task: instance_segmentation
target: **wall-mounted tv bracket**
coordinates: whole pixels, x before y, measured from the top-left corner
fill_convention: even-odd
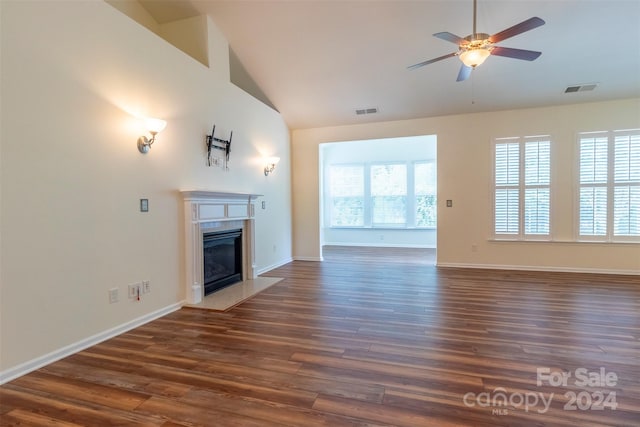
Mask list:
[[[217,157],[213,156],[213,149],[221,150],[224,151],[224,163],[223,167],[228,170],[228,163],[230,155],[230,151],[231,143],[233,132],[231,131],[229,139],[225,140],[218,138],[214,137],[215,129],[215,125],[214,123],[211,135],[206,135],[207,157],[207,162],[208,166],[218,165]]]

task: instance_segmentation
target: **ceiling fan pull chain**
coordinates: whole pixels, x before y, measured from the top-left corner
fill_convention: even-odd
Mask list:
[[[472,73],[471,78],[471,104],[474,105],[475,105],[475,99],[474,82],[474,78],[473,74],[475,73]]]

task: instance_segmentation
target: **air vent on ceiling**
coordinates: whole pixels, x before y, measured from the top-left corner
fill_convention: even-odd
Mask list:
[[[357,115],[361,115],[372,114],[378,113],[378,108],[376,107],[371,107],[369,108],[357,109],[355,110]]]
[[[588,83],[590,84],[585,84],[568,86],[565,90],[564,93],[571,93],[580,92],[591,91],[595,89],[597,87],[597,83]]]

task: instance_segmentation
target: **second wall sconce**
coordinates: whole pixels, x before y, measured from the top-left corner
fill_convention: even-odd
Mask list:
[[[269,157],[265,159],[264,175],[267,176],[274,171],[275,167],[281,159],[278,157]]]
[[[166,121],[159,119],[153,118],[149,118],[145,120],[145,124],[148,130],[151,135],[151,139],[149,139],[145,136],[138,137],[137,144],[138,148],[141,153],[147,153],[150,149],[151,145],[155,142],[156,135],[163,130],[166,126]]]

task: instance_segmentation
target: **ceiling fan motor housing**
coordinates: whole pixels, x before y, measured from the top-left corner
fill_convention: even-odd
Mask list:
[[[466,40],[470,42],[484,41],[489,39],[491,35],[484,33],[474,33],[476,34],[469,35],[464,38]]]

